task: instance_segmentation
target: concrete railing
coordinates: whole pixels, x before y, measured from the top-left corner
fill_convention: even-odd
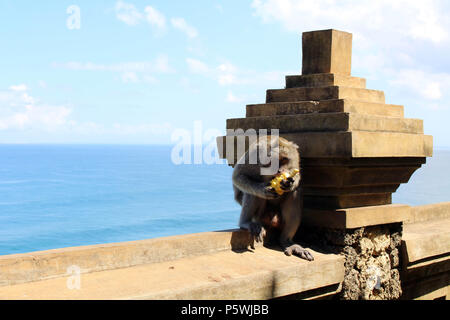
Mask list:
[[[327,252],[326,248],[320,249],[318,244],[313,244],[315,262],[307,262],[294,257],[286,257],[278,248],[267,248],[257,244],[253,250],[249,233],[239,230],[228,230],[128,242],[67,248],[13,255],[0,256],[0,299],[7,299],[146,299],[267,299],[281,297],[318,298],[338,296],[345,278],[345,255]],[[404,298],[437,298],[448,295],[450,263],[450,202],[424,206],[410,207],[400,206],[404,219],[404,229],[401,256],[401,278]],[[68,290],[66,283],[71,276],[67,271],[72,265],[80,269],[81,290]],[[98,279],[103,279],[103,288],[96,285]]]

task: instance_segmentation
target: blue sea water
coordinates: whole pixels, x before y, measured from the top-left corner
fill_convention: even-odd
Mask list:
[[[236,228],[240,207],[234,202],[231,184],[231,168],[226,165],[174,165],[170,158],[172,146],[51,145],[0,145],[0,255],[19,253],[73,246],[136,240],[189,233]],[[401,186],[394,196],[394,202],[415,205],[450,201],[450,150],[436,150],[433,158],[429,159],[427,164],[413,175],[409,184]]]

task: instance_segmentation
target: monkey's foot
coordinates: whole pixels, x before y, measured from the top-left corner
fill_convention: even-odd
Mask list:
[[[249,231],[252,236],[256,242],[263,242],[263,240],[266,234],[266,231],[264,227],[257,223],[253,222],[252,221],[249,225]]]
[[[284,249],[284,253],[288,256],[294,255],[299,257],[308,261],[312,261],[315,259],[314,258],[310,252],[299,245],[297,244],[292,244]]]

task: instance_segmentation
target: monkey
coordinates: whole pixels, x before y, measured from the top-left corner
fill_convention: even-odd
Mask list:
[[[281,196],[270,186],[270,182],[277,174],[295,169],[300,170],[300,157],[297,145],[281,137],[268,135],[261,137],[251,144],[248,150],[236,163],[233,170],[232,178],[235,200],[242,206],[239,221],[239,228],[248,230],[256,242],[262,242],[266,235],[266,229],[276,228],[280,230],[279,243],[282,249],[287,256],[295,255],[309,261],[315,260],[312,254],[301,246],[293,242],[293,238],[301,222],[302,199],[299,188],[301,177],[300,173],[281,182],[281,187],[284,192]],[[270,160],[263,163],[262,155],[270,155]]]

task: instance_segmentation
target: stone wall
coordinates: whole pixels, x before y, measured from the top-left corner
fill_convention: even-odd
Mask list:
[[[345,258],[345,277],[338,298],[346,300],[385,300],[398,299],[402,294],[399,269],[399,251],[401,243],[402,229],[401,223],[376,226],[371,226],[345,230],[316,227],[302,227],[299,233],[303,239],[327,251],[342,254]]]

